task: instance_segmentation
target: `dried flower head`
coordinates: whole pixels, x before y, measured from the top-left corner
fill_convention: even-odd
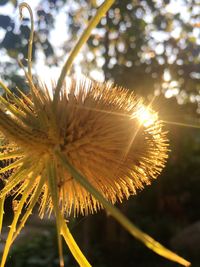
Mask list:
[[[114,204],[117,200],[121,202],[124,197],[128,198],[130,194],[135,194],[137,189],[142,189],[145,184],[149,184],[152,178],[156,178],[164,166],[167,156],[167,141],[166,134],[162,130],[162,124],[158,119],[157,114],[143,104],[142,100],[125,89],[110,85],[106,83],[102,84],[85,79],[67,79],[55,104],[55,92],[51,95],[46,85],[40,83],[34,84],[26,73],[31,89],[31,98],[25,95],[20,91],[20,97],[15,96],[2,82],[1,85],[10,97],[8,101],[1,96],[0,123],[0,130],[2,134],[2,141],[7,138],[7,150],[0,154],[0,159],[12,160],[11,164],[1,169],[0,174],[12,170],[11,175],[5,180],[5,185],[0,194],[0,198],[3,202],[5,197],[12,192],[15,196],[21,197],[15,209],[15,215],[7,241],[1,266],[4,266],[5,261],[10,245],[19,233],[24,225],[36,203],[40,202],[40,214],[42,218],[45,212],[54,210],[56,217],[59,232],[65,232],[63,224],[65,215],[87,214],[98,210],[103,205],[77,181],[75,176],[64,166],[57,153],[63,156],[106,200]],[[18,225],[24,205],[26,205],[26,211]]]
[[[26,166],[26,174],[15,182],[12,190],[19,192],[18,183],[23,191],[34,174],[34,181],[33,188],[44,180],[40,195],[40,214],[43,215],[47,207],[52,211],[51,196],[49,189],[46,168],[48,162],[54,163],[56,174],[56,184],[59,196],[59,204],[63,213],[72,214],[85,214],[96,211],[102,205],[78,183],[70,173],[65,170],[57,160],[54,151],[59,149],[63,154],[78,171],[87,178],[90,183],[108,200],[114,204],[117,200],[121,202],[124,197],[128,198],[130,194],[135,194],[137,189],[142,189],[145,184],[149,184],[152,178],[156,178],[164,166],[167,156],[167,139],[165,134],[162,130],[162,125],[153,111],[149,111],[150,117],[148,121],[141,120],[148,110],[139,98],[125,89],[98,83],[86,79],[68,80],[62,90],[56,110],[47,87],[39,88],[33,85],[34,96],[32,100],[25,98],[13,98],[15,104],[9,106],[10,115],[0,110],[0,129],[16,146],[12,153],[18,158],[13,164],[16,168],[2,192],[7,191],[7,187],[11,188],[10,181],[20,170]],[[5,102],[5,110],[9,103]],[[31,196],[33,196],[32,188]]]

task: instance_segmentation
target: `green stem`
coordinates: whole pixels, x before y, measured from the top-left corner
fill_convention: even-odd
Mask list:
[[[57,233],[58,243],[58,247],[59,257],[60,267],[64,267],[64,260],[63,253],[62,240],[60,232],[61,227],[59,209],[59,201],[56,182],[56,177],[55,166],[48,162],[47,166],[48,182],[48,183],[50,190],[53,206],[54,214],[55,212],[56,223]]]
[[[12,244],[12,239],[14,234],[16,230],[16,226],[23,209],[24,205],[28,198],[33,186],[33,177],[29,182],[27,186],[25,191],[24,191],[19,203],[17,210],[14,216],[14,218],[10,227],[10,230],[7,237],[6,242],[3,253],[1,261],[0,267],[4,267],[10,248]]]
[[[90,20],[86,29],[78,41],[74,48],[71,52],[64,66],[63,67],[56,87],[54,100],[56,104],[57,102],[61,88],[63,84],[65,77],[69,71],[72,64],[75,58],[84,44],[86,43],[92,31],[97,25],[101,19],[109,9],[114,2],[114,0],[106,0],[100,7],[94,17]]]
[[[55,152],[55,153],[60,161],[61,161],[63,165],[69,172],[73,177],[76,180],[101,203],[104,207],[128,232],[143,243],[150,249],[161,256],[162,256],[170,260],[178,263],[184,266],[190,266],[190,262],[189,262],[168,249],[156,241],[151,237],[139,229],[126,217],[114,206],[103,197],[101,193],[92,186],[85,177],[78,172],[69,162],[63,154],[58,151]]]
[[[3,222],[4,212],[4,208],[5,196],[1,198],[0,201],[0,234],[1,234]]]
[[[57,228],[57,232],[59,236],[58,242],[60,258],[60,266],[64,266],[64,261],[62,253],[61,235],[62,235],[66,242],[72,254],[78,263],[81,267],[91,267],[91,266],[83,254],[73,238],[60,211],[57,188],[56,179],[56,175],[55,166],[50,162],[49,161],[47,165],[48,175],[48,183],[50,190],[53,206],[54,211],[56,219]]]
[[[61,220],[61,233],[70,250],[74,257],[81,267],[91,267],[90,263],[87,260],[81,251],[73,237],[68,228],[66,223],[62,217]]]

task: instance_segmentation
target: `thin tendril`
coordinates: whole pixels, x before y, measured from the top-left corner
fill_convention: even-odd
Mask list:
[[[22,12],[23,8],[26,8],[28,11],[30,16],[31,24],[31,30],[29,39],[28,50],[28,73],[31,80],[32,80],[32,69],[31,71],[32,65],[32,50],[34,34],[34,24],[33,13],[31,7],[26,3],[24,2],[19,5],[20,18],[22,21],[23,17],[23,13]]]

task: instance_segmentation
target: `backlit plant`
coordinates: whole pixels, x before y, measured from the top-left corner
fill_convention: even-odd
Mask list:
[[[33,36],[34,30],[32,10],[27,3],[20,4],[20,11],[22,16],[22,8],[28,8],[31,18],[31,34],[29,42],[28,59],[28,73],[20,61],[19,63],[24,71],[30,90],[30,98],[24,94],[23,90],[19,90],[20,97],[15,96],[6,86],[3,82],[0,82],[2,88],[8,96],[9,101],[0,96],[0,125],[2,149],[6,146],[6,150],[0,154],[0,160],[13,159],[12,163],[0,170],[1,175],[12,170],[8,178],[3,178],[5,185],[0,194],[0,229],[2,225],[4,200],[11,193],[21,199],[15,204],[14,218],[8,234],[0,266],[4,267],[10,247],[20,232],[37,202],[40,203],[39,214],[41,219],[47,211],[50,215],[53,210],[56,219],[60,262],[60,266],[64,266],[62,251],[62,241],[63,237],[80,266],[91,266],[78,247],[70,233],[65,218],[70,215],[86,214],[96,212],[103,207],[133,235],[158,254],[188,267],[189,262],[170,251],[134,226],[113,204],[136,193],[137,189],[142,189],[146,184],[150,184],[152,178],[156,178],[162,170],[167,159],[168,149],[166,133],[162,130],[162,123],[150,106],[145,106],[142,100],[125,89],[105,83],[101,84],[87,79],[66,78],[75,57],[89,37],[91,32],[110,7],[114,1],[107,0],[100,7],[69,56],[62,70],[57,83],[51,95],[46,85],[32,77],[31,65]],[[21,212],[25,207],[25,213]]]

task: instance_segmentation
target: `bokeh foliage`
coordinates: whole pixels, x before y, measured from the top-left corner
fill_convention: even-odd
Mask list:
[[[200,86],[199,80],[200,58],[199,38],[200,33],[199,22],[200,5],[198,0],[178,1],[183,8],[171,12],[169,6],[177,1],[165,0],[156,1],[118,0],[93,33],[84,49],[85,56],[82,61],[82,69],[85,74],[89,74],[92,70],[96,69],[104,74],[106,80],[111,79],[118,84],[126,87],[149,99],[154,93],[159,95],[154,104],[155,108],[160,112],[162,118],[175,121],[185,121],[191,124],[198,123],[200,98],[199,94]],[[199,207],[199,191],[200,187],[199,170],[200,159],[199,154],[200,145],[199,130],[166,125],[170,140],[170,157],[167,167],[161,176],[149,187],[126,203],[120,204],[120,208],[135,222],[147,232],[170,247],[170,240],[184,228],[199,220],[200,216]],[[100,214],[77,220],[74,232],[86,248],[88,254],[96,266],[176,266],[172,263],[166,262],[154,255],[132,238],[105,214]],[[38,7],[35,18],[36,28],[33,51],[33,61],[37,62],[37,51],[43,51],[47,65],[59,65],[63,58],[57,56],[50,34],[54,27],[56,18],[65,6],[66,20],[62,22],[68,29],[68,35],[62,47],[63,54],[65,58],[79,36],[86,22],[92,15],[99,1],[71,0],[43,0]],[[21,60],[27,56],[27,42],[30,31],[29,19],[24,19],[21,25],[9,15],[1,14],[1,6],[11,3],[17,8],[17,1],[0,0],[0,28],[3,33],[0,42],[0,53],[7,57],[0,63],[0,71],[2,76],[14,89],[16,85],[27,89],[21,76],[16,59],[20,56]],[[189,256],[196,267],[200,262],[200,258],[185,248],[182,252],[184,256]]]
[[[197,105],[199,101],[198,95],[200,90],[198,69],[199,71],[199,37],[200,31],[199,24],[199,5],[198,1],[179,1],[180,10],[172,10],[177,8],[176,1],[169,0],[151,1],[123,0],[125,1],[117,1],[98,26],[98,30],[93,31],[92,35],[85,50],[87,55],[84,58],[83,71],[87,74],[89,70],[97,68],[104,73],[106,79],[112,79],[119,84],[135,90],[144,95],[150,94],[154,90],[158,93],[166,93],[167,90],[172,89],[171,94],[168,91],[167,96],[172,96],[175,94],[179,103],[193,102]],[[56,56],[52,42],[55,37],[50,39],[50,33],[54,26],[56,18],[64,8],[66,15],[66,20],[62,22],[68,28],[68,36],[66,36],[66,41],[63,45],[63,51],[67,53],[74,44],[87,21],[94,13],[98,1],[92,1],[78,0],[74,1],[60,0],[45,0],[40,2],[37,9],[35,19],[36,29],[33,52],[34,60],[38,60],[35,57],[35,50],[42,50],[47,59],[46,63],[51,65],[60,63],[60,58]],[[0,42],[1,51],[6,52],[10,58],[15,59],[18,57],[22,58],[26,58],[27,50],[27,41],[30,31],[28,19],[24,19],[22,25],[6,15],[0,14],[0,27],[6,31],[4,36]],[[1,63],[7,75],[12,71],[16,73],[17,64],[13,61]],[[171,80],[163,81],[163,76],[166,72],[171,74]],[[1,6],[11,2],[17,7],[17,1],[8,1],[1,1]],[[63,56],[67,55],[63,52]]]

